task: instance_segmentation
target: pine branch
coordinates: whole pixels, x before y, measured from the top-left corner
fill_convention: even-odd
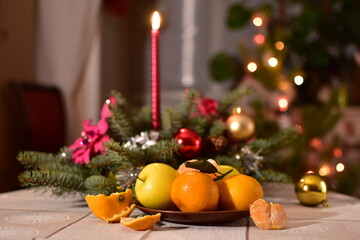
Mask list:
[[[118,141],[126,139],[130,137],[134,134],[133,123],[131,119],[129,110],[128,109],[128,105],[126,101],[122,96],[121,94],[113,90],[112,95],[114,96],[116,100],[116,104],[113,106],[110,105],[109,107],[112,113],[112,116],[107,119],[107,120],[109,124],[109,131],[112,138],[118,140]]]
[[[179,164],[179,163],[174,153],[176,153],[180,145],[175,142],[175,140],[171,139],[169,140],[163,140],[159,141],[154,145],[148,148],[143,150],[145,155],[144,156],[144,160],[145,164],[148,164],[152,162],[161,162],[169,165],[175,168],[177,168]]]
[[[31,169],[31,168],[35,169],[39,169],[39,165],[43,165],[49,162],[53,162],[56,160],[54,155],[49,153],[45,153],[33,151],[23,151],[25,152],[20,152],[17,156],[17,160],[27,169]]]
[[[237,103],[237,101],[241,99],[243,97],[252,93],[252,90],[249,88],[238,88],[228,93],[228,95],[218,102],[218,109],[220,116],[228,116],[228,114],[230,107]]]
[[[184,99],[180,105],[180,120],[183,126],[188,126],[189,124],[189,118],[191,117],[191,113],[194,107],[194,103],[196,98],[201,94],[194,89],[189,89],[189,91],[186,98]]]
[[[22,186],[29,188],[36,188],[45,190],[50,189],[52,190],[53,194],[58,195],[63,195],[72,194],[78,192],[83,192],[84,188],[83,183],[84,179],[80,176],[63,172],[44,171],[34,170],[27,170],[19,175],[19,180]]]
[[[142,149],[134,148],[129,148],[124,145],[126,144],[121,144],[112,140],[105,144],[105,148],[107,149],[107,153],[106,156],[109,160],[110,161],[118,162],[120,167],[133,167],[140,166],[144,165],[143,157],[143,153],[140,150]]]
[[[224,131],[226,130],[226,126],[224,122],[222,121],[214,121],[211,126],[211,127],[209,131],[209,135],[212,136],[219,136],[223,135]]]
[[[240,169],[242,168],[242,164],[241,161],[233,156],[225,155],[220,155],[215,157],[217,158],[213,160],[215,160],[221,165],[229,165],[234,167],[238,169]]]
[[[148,107],[142,107],[138,112],[134,118],[133,116],[133,127],[135,134],[139,134],[140,132],[152,129],[152,128],[151,109]]]
[[[163,116],[162,128],[161,135],[164,139],[171,138],[182,126],[181,120],[180,113],[175,110],[171,108],[167,109],[164,115]]]
[[[282,183],[292,183],[292,180],[290,176],[284,173],[276,171],[269,169],[262,169],[264,170],[260,170],[260,174],[255,176],[254,177],[261,182],[265,182]]]
[[[80,165],[76,164],[68,160],[71,158],[71,154],[66,154],[64,158],[62,155],[57,155],[46,153],[30,151],[26,151],[18,154],[18,160],[24,165],[26,169],[35,169],[40,170],[45,172],[48,171],[66,172],[70,174],[79,175],[84,175],[84,168]]]
[[[109,195],[117,191],[115,182],[114,182],[103,176],[99,175],[94,175],[89,177],[85,180],[84,185],[86,189],[85,191],[87,194],[96,195],[100,194]]]
[[[192,130],[199,134],[200,136],[205,135],[205,134],[208,129],[206,129],[210,126],[208,126],[208,122],[206,118],[202,117],[194,117],[189,120],[189,125],[190,125]]]
[[[105,172],[108,173],[114,171],[115,171],[121,166],[121,162],[119,162],[119,160],[115,158],[108,157],[105,155],[100,155],[102,154],[92,157],[90,163],[86,166],[93,170],[93,175],[100,174]]]
[[[256,152],[260,150],[262,154],[266,154],[270,152],[281,148],[285,146],[295,139],[298,136],[296,128],[293,127],[282,130],[275,135],[267,139],[258,139],[246,145],[249,146],[252,150],[252,151]]]

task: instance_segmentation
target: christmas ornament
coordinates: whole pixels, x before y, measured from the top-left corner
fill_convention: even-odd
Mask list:
[[[139,148],[144,149],[148,148],[156,144],[159,138],[159,132],[155,131],[150,131],[150,133],[145,132],[141,132],[140,135],[136,135],[135,137],[131,137],[129,141],[125,144],[125,147],[129,148],[131,151],[131,149],[139,147]]]
[[[260,151],[259,151],[255,153],[248,147],[243,147],[238,154],[234,155],[237,160],[240,160],[243,167],[243,169],[244,173],[248,175],[253,172],[259,176],[261,176],[261,172],[260,174],[259,169],[260,161],[262,161],[264,157],[259,155]]]
[[[180,157],[188,159],[194,157],[200,152],[202,143],[202,138],[194,131],[190,129],[185,128],[181,128],[174,136],[175,139],[177,143],[181,144],[182,146],[178,151]]]
[[[209,139],[214,148],[215,148],[216,152],[222,152],[226,149],[229,144],[229,143],[228,139],[224,136],[211,136],[207,139]]]
[[[303,176],[300,180],[295,186],[295,192],[297,197],[301,204],[308,206],[316,206],[320,204],[324,206],[328,206],[327,197],[327,187],[325,181],[319,176],[313,173],[307,173],[307,174]]]
[[[255,123],[253,119],[247,115],[243,113],[241,113],[241,108],[239,107],[235,107],[233,111],[233,114],[228,117],[226,121],[227,133],[230,139],[235,142],[240,141],[244,141],[249,139],[254,135],[255,131]]]
[[[136,167],[132,168],[127,168],[121,169],[114,175],[117,187],[120,191],[124,191],[124,190],[132,187],[136,180],[138,175],[142,169],[144,167]]]

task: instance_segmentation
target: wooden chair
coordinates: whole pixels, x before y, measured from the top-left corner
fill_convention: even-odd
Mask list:
[[[11,81],[9,87],[12,98],[10,105],[14,107],[9,107],[13,121],[11,124],[13,129],[18,135],[16,136],[18,140],[20,150],[29,150],[54,153],[59,151],[59,149],[65,145],[66,130],[65,109],[62,94],[58,88],[53,86],[47,86],[31,83],[26,83],[15,81]]]

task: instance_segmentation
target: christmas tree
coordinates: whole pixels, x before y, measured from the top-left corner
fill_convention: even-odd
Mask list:
[[[218,82],[233,80],[235,88],[242,85],[250,85],[267,93],[251,101],[259,135],[267,136],[285,127],[294,126],[299,130],[299,136],[275,163],[275,169],[286,172],[295,180],[311,170],[325,177],[330,187],[341,192],[352,194],[357,185],[341,184],[347,177],[343,174],[346,164],[342,159],[341,139],[337,136],[331,138],[327,136],[339,120],[343,109],[348,101],[348,93],[353,103],[357,101],[352,92],[347,90],[346,85],[352,85],[355,80],[354,74],[356,65],[354,56],[348,53],[360,39],[360,30],[356,27],[360,20],[356,13],[360,6],[358,1],[326,1],[316,2],[295,0],[288,2],[279,0],[276,4],[261,4],[256,7],[250,8],[243,4],[235,4],[230,7],[227,14],[226,25],[231,30],[239,30],[250,26],[256,30],[251,42],[241,44],[237,55],[220,52],[213,57],[210,62],[210,72],[214,80]],[[346,171],[353,172],[357,171],[347,166]],[[350,176],[359,180],[359,173]]]

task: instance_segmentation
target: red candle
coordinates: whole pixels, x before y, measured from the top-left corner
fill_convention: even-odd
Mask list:
[[[160,17],[159,12],[155,11],[152,16],[152,20],[151,43],[151,98],[152,120],[152,126],[154,130],[158,130],[160,128],[161,122],[160,116],[161,112],[160,107],[160,83],[159,60],[159,33],[160,21]]]

